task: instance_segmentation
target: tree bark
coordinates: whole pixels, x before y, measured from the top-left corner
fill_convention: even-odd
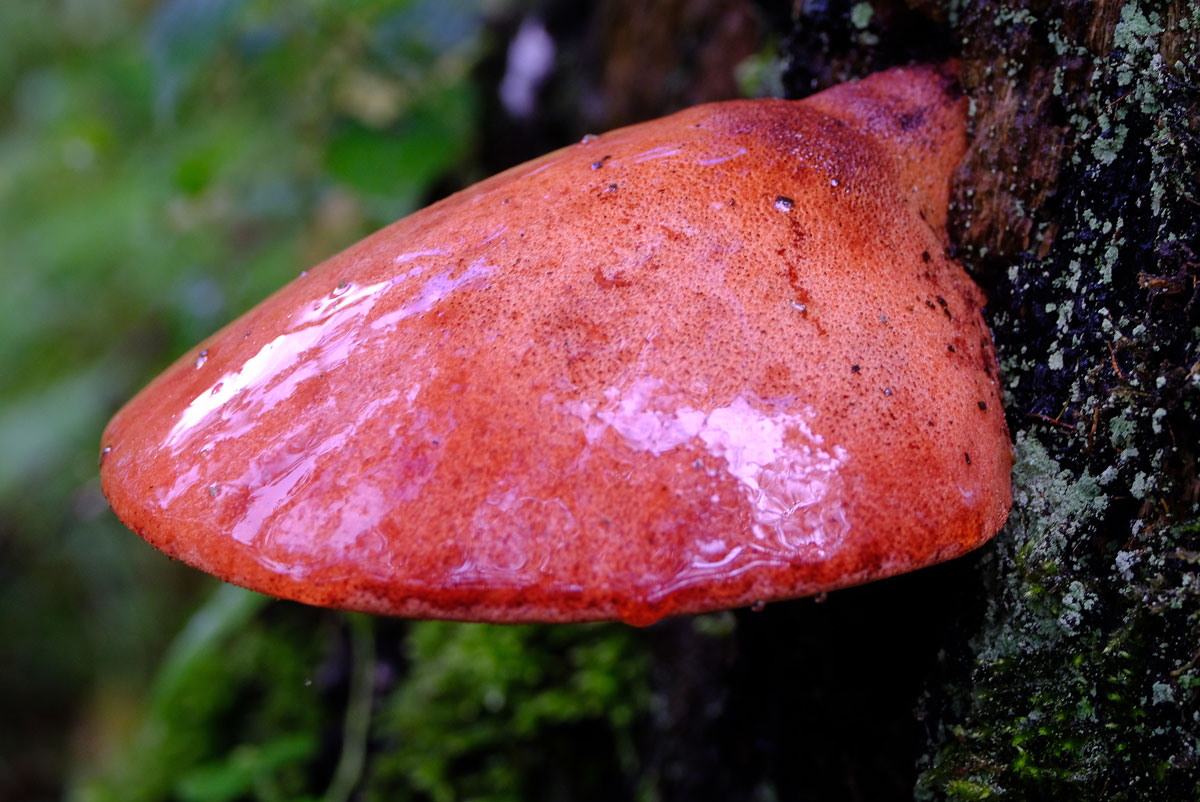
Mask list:
[[[875,69],[898,18],[906,30],[933,25],[961,45],[963,87],[971,98],[973,143],[957,177],[950,233],[960,256],[988,291],[1017,457],[1014,507],[1008,526],[972,564],[984,606],[979,621],[946,643],[941,673],[933,675],[920,711],[930,734],[917,793],[938,799],[1179,799],[1200,797],[1200,526],[1197,522],[1196,411],[1200,396],[1200,254],[1200,8],[1188,2],[1036,1],[873,5],[871,16],[847,3],[824,7],[815,26],[805,4],[798,17],[793,42],[820,40],[836,45],[814,54],[793,49],[792,84],[820,84],[865,61]]]

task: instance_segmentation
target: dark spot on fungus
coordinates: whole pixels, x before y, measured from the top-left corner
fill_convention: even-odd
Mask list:
[[[920,127],[925,122],[925,113],[924,109],[916,109],[911,112],[903,113],[898,116],[898,120],[902,128],[906,131],[912,130]]]
[[[953,317],[949,309],[948,303],[945,298],[939,295],[940,296],[936,296],[936,300],[941,307],[945,313],[947,319],[953,320]]]

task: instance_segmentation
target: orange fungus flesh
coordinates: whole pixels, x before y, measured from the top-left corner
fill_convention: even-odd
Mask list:
[[[103,489],[120,518],[158,549],[230,582],[301,602],[406,616],[515,622],[617,619],[644,625],[665,616],[806,595],[900,573],[962,554],[994,535],[1008,514],[1011,456],[981,292],[942,250],[950,174],[965,148],[965,104],[944,67],[895,69],[800,101],[758,100],[705,105],[586,140],[509,170],[405,218],[302,275],[179,360],[118,413],[103,436]]]

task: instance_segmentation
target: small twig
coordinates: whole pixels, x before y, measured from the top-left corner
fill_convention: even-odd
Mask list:
[[[1062,428],[1069,431],[1075,431],[1075,427],[1069,424],[1064,423],[1056,418],[1052,418],[1043,414],[1030,412],[1032,413],[1026,413],[1025,417],[1038,419]]]
[[[1190,670],[1200,662],[1200,650],[1194,654],[1189,662],[1179,667],[1168,672],[1169,675],[1173,677],[1178,677]]]
[[[332,779],[324,797],[325,802],[347,802],[361,779],[365,764],[367,745],[370,729],[375,669],[374,621],[368,616],[352,612],[346,616],[351,641],[352,661],[351,675],[344,722],[342,751]]]
[[[1115,372],[1122,381],[1126,381],[1126,378],[1119,366],[1115,356],[1115,350],[1111,344],[1106,341],[1106,345],[1110,352],[1111,363]]]

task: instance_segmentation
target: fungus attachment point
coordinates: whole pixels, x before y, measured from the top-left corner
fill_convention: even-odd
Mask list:
[[[1010,453],[981,293],[942,247],[951,172],[965,148],[965,105],[944,67],[896,69],[798,101],[742,101],[702,106],[586,140],[493,177],[390,226],[306,273],[180,359],[119,412],[104,433],[103,487],[117,515],[155,547],[230,582],[306,603],[409,616],[516,622],[620,619],[644,625],[666,615],[748,605],[821,592],[929,565],[973,549],[999,529],[1008,511]]]

